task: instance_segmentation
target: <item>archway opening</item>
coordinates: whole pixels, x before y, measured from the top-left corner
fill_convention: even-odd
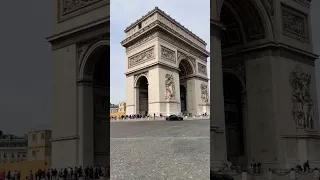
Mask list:
[[[239,0],[235,2],[231,0],[224,0],[220,15],[220,21],[226,29],[221,32],[222,67],[224,71],[223,76],[223,84],[226,132],[227,154],[228,161],[229,161],[246,169],[249,160],[248,157],[248,149],[247,136],[246,136],[248,128],[245,124],[249,122],[247,117],[247,101],[244,92],[246,92],[246,71],[245,66],[246,56],[238,52],[252,46],[257,43],[261,43],[266,38],[268,33],[265,28],[265,20],[253,0]]]
[[[238,77],[230,73],[224,73],[223,79],[224,97],[225,120],[226,130],[227,153],[227,157],[228,161],[236,165],[243,165],[243,159],[245,159],[245,148],[243,126],[243,104],[244,104],[242,95],[243,89],[242,85]]]
[[[181,113],[186,115],[190,113],[190,111],[188,108],[187,103],[188,97],[187,88],[187,82],[190,77],[188,76],[193,74],[193,70],[192,66],[187,59],[182,59],[179,64],[179,73],[180,91],[180,103]]]
[[[137,82],[138,92],[138,105],[139,103],[138,111],[140,115],[147,115],[149,114],[149,110],[148,91],[148,80],[145,76],[141,76],[138,80]]]
[[[93,50],[89,55],[84,68],[84,76],[89,83],[87,87],[93,90],[86,91],[86,93],[82,95],[84,100],[82,109],[84,112],[84,117],[92,117],[91,119],[87,118],[83,119],[86,121],[92,121],[90,122],[84,122],[85,126],[83,128],[84,133],[88,136],[93,138],[90,140],[86,140],[85,146],[90,148],[94,151],[86,152],[90,154],[83,157],[88,157],[88,159],[84,158],[84,165],[94,165],[109,166],[110,160],[110,151],[108,147],[110,133],[105,129],[109,129],[110,125],[109,117],[110,105],[110,91],[109,93],[110,81],[109,77],[110,71],[110,64],[109,60],[110,54],[109,45],[100,45]],[[92,109],[88,108],[92,105]]]
[[[187,109],[186,102],[187,104],[186,95],[186,89],[184,85],[180,85],[180,97],[181,107],[181,111],[182,113],[186,113]]]

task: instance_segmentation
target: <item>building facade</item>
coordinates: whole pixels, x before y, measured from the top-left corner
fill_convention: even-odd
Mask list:
[[[110,102],[110,114],[118,113],[119,111],[119,106],[118,105],[112,104]]]
[[[28,161],[37,161],[41,160],[46,161],[51,161],[51,144],[50,140],[52,137],[52,131],[50,130],[40,130],[38,131],[33,131],[28,133]]]
[[[129,115],[135,114],[146,115],[156,114],[156,116],[163,115],[181,114],[182,113],[190,115],[200,115],[205,113],[209,114],[210,102],[209,104],[207,67],[207,59],[210,53],[206,51],[206,43],[201,39],[157,7],[125,29],[126,37],[121,43],[126,49],[126,114]]]
[[[27,161],[28,159],[27,155],[28,149],[28,140],[27,136],[23,137],[17,137],[13,135],[3,135],[1,136],[0,137],[0,164],[20,162]]]
[[[320,133],[315,74],[315,61],[318,57],[313,51],[310,15],[310,0],[301,0],[297,1],[289,0],[240,0],[236,1],[228,0],[212,0],[211,5],[211,54],[213,55],[211,65],[211,102],[215,104],[211,108],[211,167],[218,167],[227,161],[246,166],[255,162],[261,162],[263,168],[284,168],[289,169],[309,160],[311,167],[319,167],[320,163]]]

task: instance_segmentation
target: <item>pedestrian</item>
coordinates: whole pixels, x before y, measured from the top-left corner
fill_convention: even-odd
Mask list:
[[[18,171],[17,174],[17,180],[20,180],[21,176],[21,171]]]
[[[5,171],[0,171],[0,180],[5,180]]]
[[[34,179],[32,170],[30,170],[28,178],[29,180],[33,180]]]

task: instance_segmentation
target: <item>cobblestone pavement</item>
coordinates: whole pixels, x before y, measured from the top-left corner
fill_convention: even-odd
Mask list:
[[[209,120],[195,120],[193,121],[159,121],[115,122],[111,122],[111,179],[142,180],[184,180],[188,179],[205,180],[209,179],[210,163],[210,133]]]

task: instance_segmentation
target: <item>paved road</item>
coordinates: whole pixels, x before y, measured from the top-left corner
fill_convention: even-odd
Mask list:
[[[209,179],[210,161],[210,133],[209,120],[191,120],[189,121],[148,121],[126,122],[111,122],[111,179],[162,180],[183,180],[188,179],[205,180]]]

